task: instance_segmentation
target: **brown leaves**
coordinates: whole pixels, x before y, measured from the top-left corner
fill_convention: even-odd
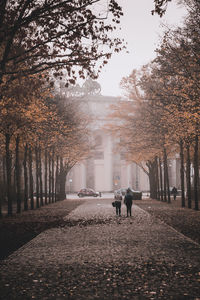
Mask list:
[[[27,68],[23,68],[23,75],[39,73],[49,69],[60,69],[67,68],[71,70],[76,69],[84,70],[85,75],[87,74],[91,75],[96,62],[103,56],[112,54],[114,49],[118,53],[124,46],[121,40],[116,41],[110,37],[110,33],[115,30],[120,18],[122,14],[121,8],[115,0],[109,1],[109,7],[102,19],[98,17],[104,10],[101,5],[96,5],[102,1],[98,0],[91,4],[90,0],[84,1],[84,6],[82,0],[74,1],[66,1],[62,0],[33,2],[26,0],[21,5],[17,0],[13,6],[11,0],[1,12],[2,22],[0,29],[0,35],[2,38],[0,61],[1,68],[0,71],[1,76],[9,75],[16,76],[22,71],[21,65],[22,61]],[[113,15],[112,24],[108,25],[106,23],[108,12]],[[102,44],[106,44],[111,51],[102,50]],[[70,79],[76,80],[70,72]]]
[[[155,6],[154,10],[152,10],[152,15],[157,14],[161,17],[165,14],[167,7],[168,2],[171,2],[171,0],[154,0]]]
[[[188,7],[189,15],[183,28],[178,28],[174,30],[168,30],[165,34],[161,45],[157,52],[157,56],[155,60],[145,66],[139,71],[133,71],[131,75],[123,79],[121,83],[122,87],[126,92],[128,98],[134,101],[135,104],[134,111],[132,101],[127,101],[128,110],[125,105],[120,105],[112,116],[121,120],[121,124],[118,134],[123,141],[123,145],[131,158],[144,160],[154,155],[158,155],[161,150],[163,145],[167,146],[168,151],[174,153],[180,139],[188,140],[192,141],[195,132],[199,132],[199,126],[200,108],[199,103],[200,89],[199,84],[200,76],[199,59],[200,55],[199,42],[199,37],[196,33],[199,29],[200,10],[198,5],[193,4],[192,8]],[[155,12],[162,15],[169,1],[155,1]],[[195,12],[195,19],[193,15]]]

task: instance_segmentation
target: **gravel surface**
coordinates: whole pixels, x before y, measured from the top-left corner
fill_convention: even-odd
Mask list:
[[[63,221],[58,226],[45,231],[15,252],[2,262],[0,271],[1,279],[0,287],[1,291],[0,299],[103,299],[118,299],[189,299],[200,300],[200,247],[197,242],[191,240],[191,236],[187,237],[180,233],[175,229],[165,223],[161,217],[163,212],[166,219],[171,220],[170,214],[174,215],[168,205],[151,200],[134,201],[139,205],[134,205],[132,218],[126,218],[124,204],[122,208],[122,217],[116,217],[115,212],[111,205],[111,200],[105,199],[93,199],[85,201],[78,202],[75,209],[66,215]],[[194,212],[193,219],[199,220],[199,212]],[[187,216],[191,217],[189,209],[182,209]],[[66,200],[61,203],[67,206],[70,201]],[[53,216],[56,216],[56,205],[55,203]],[[149,214],[146,210],[152,210]],[[47,208],[51,210],[51,205]]]

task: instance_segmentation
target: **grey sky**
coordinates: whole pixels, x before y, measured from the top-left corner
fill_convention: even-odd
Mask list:
[[[155,53],[154,51],[159,43],[159,36],[161,36],[164,29],[161,27],[161,23],[167,24],[171,26],[178,25],[180,24],[185,13],[185,9],[176,6],[175,1],[169,3],[166,15],[162,18],[156,15],[152,17],[151,12],[153,8],[153,0],[118,0],[122,7],[123,7],[124,15],[121,21],[121,30],[118,34],[118,36],[123,37],[128,43],[128,55],[125,51],[119,54],[115,54],[104,69],[103,69],[98,81],[101,85],[103,95],[121,96],[124,92],[118,87],[122,77],[129,75],[133,69],[138,68],[155,57]]]

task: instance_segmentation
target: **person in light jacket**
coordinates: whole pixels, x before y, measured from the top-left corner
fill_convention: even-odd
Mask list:
[[[115,195],[115,201],[116,215],[122,216],[121,215],[121,209],[122,199],[122,195],[119,194],[120,195],[116,194],[118,195]]]

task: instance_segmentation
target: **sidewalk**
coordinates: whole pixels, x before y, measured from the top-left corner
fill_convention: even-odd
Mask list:
[[[123,217],[116,217],[110,199],[91,199],[84,202],[64,218],[64,224],[60,227],[50,229],[42,233],[2,262],[0,273],[2,279],[0,287],[1,291],[0,299],[79,299],[99,299],[103,300],[140,299],[200,299],[200,246],[161,221],[135,205],[133,206],[133,218],[125,218],[125,206],[122,207]]]

